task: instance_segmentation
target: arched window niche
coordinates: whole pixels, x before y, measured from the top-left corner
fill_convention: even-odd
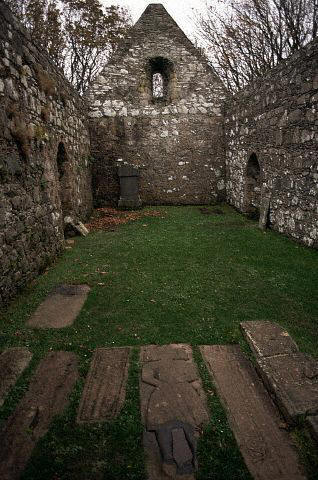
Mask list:
[[[149,80],[150,84],[151,100],[154,103],[162,103],[167,104],[171,102],[172,96],[173,84],[172,80],[174,75],[174,68],[173,63],[169,60],[163,57],[156,57],[150,59],[147,67]]]
[[[251,213],[259,213],[260,204],[261,200],[261,169],[259,161],[257,156],[254,151],[250,156],[247,163],[246,170],[246,178],[245,201],[245,208],[246,212]]]

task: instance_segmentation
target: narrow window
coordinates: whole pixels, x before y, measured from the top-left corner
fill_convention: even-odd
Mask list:
[[[149,82],[151,90],[151,98],[154,103],[159,102],[170,103],[172,94],[172,84],[171,80],[174,72],[173,63],[167,59],[162,57],[156,57],[149,60],[149,64],[147,66],[147,71],[149,75]]]
[[[163,77],[161,73],[155,73],[152,78],[152,89],[153,97],[156,98],[163,98],[164,96],[164,82]]]

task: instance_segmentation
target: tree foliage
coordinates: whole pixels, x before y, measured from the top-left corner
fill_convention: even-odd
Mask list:
[[[230,91],[235,91],[243,87],[257,77],[262,75],[269,69],[317,36],[317,22],[318,0],[218,0],[218,6],[208,1],[205,15],[198,15],[196,21],[199,34],[207,48],[208,55],[215,69]]]
[[[46,50],[55,63],[63,70],[66,76],[79,92],[83,93],[93,78],[107,61],[121,38],[125,35],[131,24],[130,15],[126,9],[115,6],[103,8],[98,0],[61,0],[57,2],[52,0],[5,0],[11,9],[24,24],[29,31],[34,41],[41,49]]]

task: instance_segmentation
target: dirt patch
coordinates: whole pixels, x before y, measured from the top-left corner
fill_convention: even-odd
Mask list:
[[[0,436],[1,451],[0,456],[0,480],[14,480],[19,478],[23,471],[37,441],[47,433],[50,424],[54,416],[62,412],[67,405],[69,396],[78,377],[77,358],[75,354],[68,352],[51,352],[40,363],[31,381],[28,391],[20,402],[15,411],[8,420]]]
[[[3,405],[5,398],[9,391],[12,386],[14,386],[18,378],[24,370],[28,365],[33,355],[25,348],[10,348],[2,353],[0,356],[0,407]]]
[[[288,433],[281,429],[281,419],[269,396],[252,365],[243,355],[238,346],[216,346],[204,346],[200,347],[204,359],[210,372],[219,395],[228,414],[230,424],[246,464],[253,478],[261,480],[305,480],[295,448]]]
[[[85,225],[91,231],[96,231],[100,230],[107,231],[111,231],[120,225],[125,224],[129,222],[138,220],[144,217],[157,217],[164,218],[165,213],[164,212],[149,210],[127,211],[119,210],[112,208],[100,208],[94,211],[94,217],[96,218],[92,218],[90,222]]]
[[[77,423],[99,422],[115,418],[119,413],[124,403],[126,392],[126,385],[128,373],[130,348],[114,348],[110,349],[104,348],[100,348],[95,351],[91,364],[90,370],[87,377],[78,412],[77,419]]]
[[[72,325],[82,308],[85,302],[90,289],[89,285],[61,285],[56,287],[40,305],[28,321],[27,325],[34,328],[61,328]]]

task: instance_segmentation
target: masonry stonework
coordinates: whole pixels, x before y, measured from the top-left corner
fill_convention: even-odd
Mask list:
[[[270,204],[268,220],[270,227],[314,248],[318,248],[318,168],[317,161],[318,117],[318,40],[312,42],[243,91],[233,96],[229,95],[214,72],[160,4],[150,4],[110,61],[91,85],[84,99],[80,98],[53,64],[32,42],[28,35],[0,0],[0,120],[1,124],[0,149],[0,301],[6,301],[38,274],[61,250],[64,241],[65,215],[82,221],[90,214],[94,198],[95,206],[117,204],[120,198],[120,176],[123,184],[128,182],[123,172],[138,172],[133,189],[134,197],[146,204],[207,204],[217,201],[227,201],[243,212],[257,211],[263,203]],[[120,202],[130,202],[132,189],[130,184],[125,197]]]
[[[116,166],[122,162],[138,166],[140,170],[140,193],[143,204],[200,204],[225,199],[225,173],[222,105],[224,97],[222,84],[204,59],[160,4],[150,4],[133,28],[130,35],[92,85],[87,96],[90,106],[92,153],[94,157],[93,179],[96,204],[117,203],[119,198],[119,181]],[[160,74],[163,82],[163,95],[160,99],[154,95],[152,81],[155,74]]]
[[[248,211],[256,194],[249,191],[254,181],[258,197],[254,202],[260,203],[262,197],[270,197],[269,223],[272,228],[293,238],[309,246],[318,247],[318,81],[318,41],[315,40],[288,59],[243,91],[228,100],[225,117],[227,180],[227,201],[243,212]],[[256,157],[260,168],[258,182],[255,174],[248,175],[248,165],[251,157]]]
[[[9,298],[42,270],[60,251],[64,241],[64,230],[63,217],[68,214],[83,219],[90,213],[92,205],[90,164],[90,144],[83,103],[67,82],[46,56],[32,43],[28,35],[1,1],[0,4],[0,98],[1,108],[0,119],[1,127],[0,150],[0,302]]]

